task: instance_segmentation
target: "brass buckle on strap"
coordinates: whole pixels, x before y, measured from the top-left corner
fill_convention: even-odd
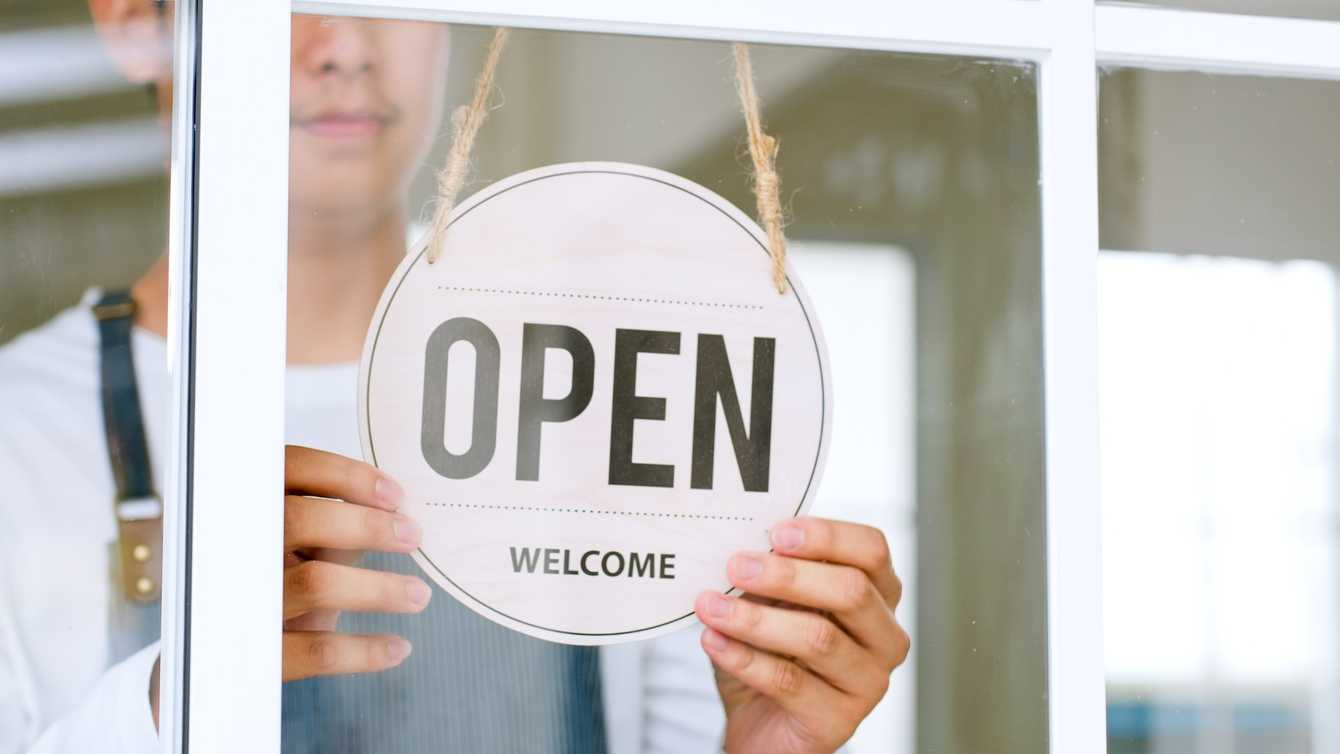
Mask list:
[[[114,508],[117,521],[118,546],[123,590],[127,598],[136,603],[151,604],[159,599],[161,592],[162,564],[162,524],[163,502],[156,494],[116,501]]]
[[[92,307],[93,314],[97,320],[102,321],[126,318],[134,316],[137,310],[136,302],[132,299],[110,304],[97,304]]]

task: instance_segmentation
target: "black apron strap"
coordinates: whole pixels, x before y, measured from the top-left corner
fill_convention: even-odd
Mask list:
[[[126,291],[106,292],[93,306],[93,313],[99,324],[101,398],[108,453],[116,489],[114,504],[118,529],[119,571],[124,593],[132,601],[143,604],[157,603],[161,589],[162,502],[154,487],[133,359],[131,336],[136,309],[135,302]]]

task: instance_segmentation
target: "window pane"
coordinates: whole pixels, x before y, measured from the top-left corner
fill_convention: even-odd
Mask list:
[[[907,589],[899,616],[917,639],[913,660],[895,673],[890,693],[852,739],[853,752],[963,751],[1035,752],[1046,749],[1046,707],[1039,219],[1035,70],[1021,63],[795,47],[752,47],[767,130],[777,136],[792,258],[827,334],[836,396],[832,446],[814,513],[869,523],[884,531]],[[468,101],[493,29],[295,16],[291,182],[288,431],[290,441],[359,457],[355,364],[378,294],[404,249],[425,231],[452,136],[435,118]],[[592,748],[589,712],[597,708],[614,750],[628,749],[628,719],[641,721],[633,747],[710,751],[720,740],[722,710],[695,630],[600,651],[600,687],[568,706],[559,692],[581,673],[561,665],[580,655],[498,627],[436,587],[429,608],[416,616],[344,612],[337,625],[346,632],[406,635],[415,649],[403,664],[384,673],[286,683],[284,746],[290,752],[334,749],[419,752],[438,746],[461,749],[526,748],[577,738],[576,750]],[[756,213],[728,45],[715,42],[514,29],[499,68],[498,91],[472,154],[467,195],[524,170],[570,161],[620,161],[659,168],[709,188],[751,217]],[[361,120],[389,122],[385,160],[364,164],[354,148]],[[405,556],[371,553],[361,565],[429,579]],[[443,443],[458,453],[472,442],[468,427],[447,423]],[[578,464],[591,450],[545,443],[543,454]],[[545,518],[525,524],[545,536],[571,531]],[[478,352],[466,350],[461,362],[479,364]],[[571,269],[564,282],[582,281],[583,270]]]
[[[1340,752],[1330,708],[1335,701],[1339,543],[1336,533],[1336,348],[1335,205],[1340,193],[1330,135],[1340,117],[1340,86],[1333,83],[1123,70],[1104,74],[1101,103],[1102,238],[1106,251],[1100,262],[1100,350],[1105,628],[1110,752],[1184,751]]]
[[[148,274],[165,251],[168,127],[159,86],[170,79],[170,21],[146,3],[139,34],[115,39],[107,3],[99,3],[98,30],[83,0],[18,0],[0,6],[0,323],[0,607],[0,751],[30,751],[64,739],[89,750],[104,749],[105,740],[78,735],[84,729],[105,736],[116,727],[114,678],[125,678],[125,701],[136,713],[126,724],[153,727],[147,702],[159,630],[157,532],[152,522],[143,521],[134,541],[119,536],[112,507],[117,497],[100,389],[115,384],[119,402],[137,394],[150,456],[163,461],[152,466],[138,463],[143,456],[124,446],[122,492],[139,496],[160,493],[167,461],[170,390],[164,339],[165,307],[145,309],[133,330],[125,308],[117,315],[111,349],[104,348],[92,307],[102,295],[146,278],[162,283],[157,292],[166,304],[166,278]],[[145,562],[120,557],[117,541],[150,547]],[[113,349],[116,377],[102,378],[99,355]],[[131,363],[137,379],[125,380]],[[141,577],[148,588],[135,591]]]
[[[1340,20],[1340,7],[1332,0],[1121,0],[1109,4],[1136,5],[1145,5],[1185,10],[1254,15],[1290,17],[1323,20]]]

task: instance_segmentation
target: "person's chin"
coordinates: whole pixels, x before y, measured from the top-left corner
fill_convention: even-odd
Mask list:
[[[293,181],[290,186],[289,200],[291,209],[304,214],[309,218],[344,219],[367,216],[377,216],[397,206],[392,199],[393,191],[384,186],[384,176],[371,171],[360,172],[342,171],[317,171],[302,180]]]

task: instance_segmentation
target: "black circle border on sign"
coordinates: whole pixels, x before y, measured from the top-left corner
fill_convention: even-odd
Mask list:
[[[448,228],[485,203],[514,189],[547,179],[571,175],[594,174],[618,175],[648,180],[673,188],[701,201],[733,222],[768,256],[770,251],[750,230],[724,209],[706,198],[681,186],[652,176],[609,169],[581,169],[547,174],[523,181],[484,197],[449,222]],[[693,611],[659,624],[631,630],[611,632],[584,632],[556,629],[532,623],[510,615],[490,605],[463,588],[447,575],[420,547],[417,551],[446,581],[479,605],[511,621],[554,634],[595,637],[622,636],[642,633],[675,623],[693,615]],[[827,419],[827,387],[824,374],[822,354],[810,315],[787,274],[786,279],[788,288],[804,316],[811,336],[819,366],[819,376],[821,387],[819,442],[805,490],[790,518],[797,516],[810,492],[822,455],[824,439],[823,426]],[[406,268],[397,283],[381,314],[368,358],[368,374],[365,395],[365,418],[368,427],[367,438],[373,465],[379,468],[372,436],[371,399],[372,370],[377,346],[384,321],[402,284],[427,251],[426,245]],[[724,592],[729,594],[737,590],[732,586]]]

